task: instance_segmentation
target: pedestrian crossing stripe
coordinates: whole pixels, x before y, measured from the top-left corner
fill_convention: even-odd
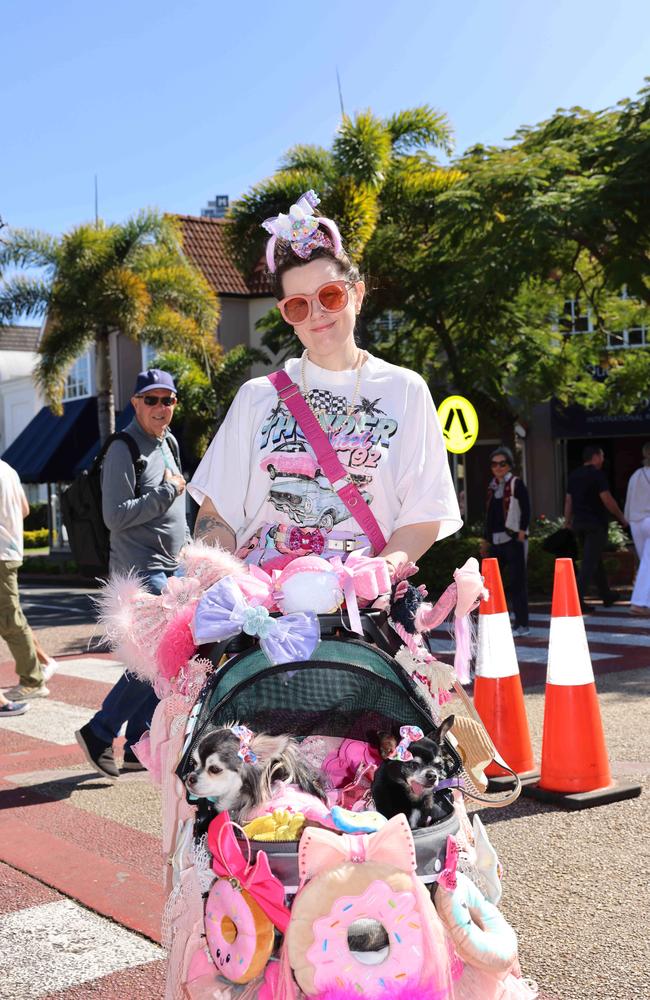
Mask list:
[[[474,444],[477,438],[479,426],[477,413],[471,402],[464,397],[458,395],[454,395],[446,398],[439,406],[438,413],[447,450],[454,454],[462,454],[468,451]]]

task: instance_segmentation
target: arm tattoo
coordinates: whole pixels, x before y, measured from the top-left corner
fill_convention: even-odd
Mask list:
[[[200,515],[197,519],[194,531],[194,538],[197,540],[202,540],[207,544],[221,543],[219,536],[222,531],[227,535],[228,542],[232,544],[232,551],[234,551],[236,540],[235,532],[224,522],[212,515],[208,514],[204,515]],[[230,548],[230,545],[224,544],[224,547]]]

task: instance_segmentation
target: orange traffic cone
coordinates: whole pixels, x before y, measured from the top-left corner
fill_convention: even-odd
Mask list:
[[[497,558],[487,558],[482,561],[481,570],[490,599],[480,603],[478,646],[474,687],[474,701],[476,709],[502,758],[519,776],[522,782],[537,781],[540,770],[535,767],[516,652]],[[492,788],[501,788],[512,783],[512,776],[494,762],[485,771]]]
[[[613,782],[605,742],[598,698],[577,589],[572,559],[556,559],[550,630],[542,752],[541,778],[538,784],[527,787],[526,794],[545,801],[562,802],[567,808],[576,809],[640,795],[641,785],[629,782]]]

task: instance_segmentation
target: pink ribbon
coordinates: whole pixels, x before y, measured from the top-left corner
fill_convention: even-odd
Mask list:
[[[284,888],[280,880],[273,875],[270,869],[267,854],[258,850],[254,864],[250,865],[243,855],[233,832],[233,825],[227,812],[222,812],[212,820],[208,829],[208,847],[212,855],[212,868],[218,876],[236,880],[252,897],[271,921],[282,933],[286,932],[290,917],[290,912],[284,904]]]
[[[363,634],[357,599],[358,598],[368,601],[376,600],[380,595],[389,593],[391,586],[390,576],[387,562],[383,558],[352,552],[344,564],[339,557],[329,560],[336,573],[345,598],[351,628],[359,634]]]
[[[399,814],[389,820],[383,828],[372,834],[346,834],[340,835],[324,829],[313,827],[306,828],[302,836],[299,847],[299,871],[301,883],[322,871],[336,867],[347,861],[359,863],[370,861],[387,863],[406,872],[415,873],[417,862],[413,837],[404,814]]]

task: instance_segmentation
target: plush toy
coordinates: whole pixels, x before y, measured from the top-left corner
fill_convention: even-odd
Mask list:
[[[318,614],[334,613],[343,603],[343,592],[336,573],[328,561],[318,556],[304,556],[293,560],[277,577],[275,581],[276,597],[278,605],[284,613],[303,611],[312,611]]]
[[[276,809],[271,815],[259,816],[243,827],[244,832],[249,839],[259,841],[273,842],[282,841],[298,841],[305,823],[305,816],[299,812],[294,813],[286,810]]]

